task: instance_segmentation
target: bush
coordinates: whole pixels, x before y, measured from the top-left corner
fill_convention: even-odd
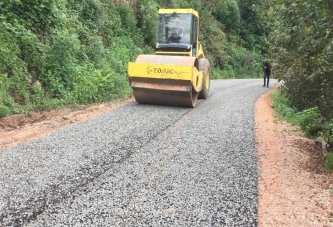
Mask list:
[[[323,119],[322,118],[318,107],[314,107],[301,111],[303,112],[298,113],[299,117],[299,120],[301,128],[305,131],[306,135],[313,138],[316,137],[318,137],[320,132],[322,132],[323,128],[322,121],[323,123]]]
[[[292,106],[292,104],[288,98],[287,93],[288,92],[283,92],[282,88],[279,88],[279,89],[271,94],[272,102],[272,106],[279,115],[287,119],[288,122],[298,125],[299,123],[299,117],[295,114],[298,112],[297,109]],[[296,121],[294,116],[297,116]]]
[[[260,53],[253,51],[252,52],[241,47],[231,45],[227,45],[225,52],[221,57],[223,60],[223,66],[218,65],[219,68],[222,69],[220,75],[214,75],[214,78],[257,78],[262,77],[262,65],[261,60],[262,58]]]
[[[127,95],[131,92],[128,81],[126,76],[122,74],[116,73],[115,70],[108,65],[106,65],[100,69],[96,69],[94,72],[83,75],[84,76],[77,77],[77,81],[75,81],[76,86],[70,94],[69,96],[69,100],[76,100],[80,103],[85,104],[95,102],[102,102],[112,100]]]
[[[9,92],[10,90],[11,85],[10,84],[10,80],[5,73],[4,75],[0,75],[0,118],[3,117],[11,115],[15,110],[15,104],[13,99]]]
[[[238,5],[236,0],[227,0],[223,1],[218,1],[222,3],[216,8],[215,12],[217,20],[223,24],[225,28],[225,30],[233,33],[236,34],[239,32],[240,24],[240,14]]]
[[[324,129],[323,123],[324,121],[319,111],[318,107],[314,107],[309,109],[304,110],[300,112],[294,107],[292,103],[288,97],[288,92],[284,91],[280,88],[279,90],[271,94],[272,102],[272,106],[278,114],[284,118],[289,122],[296,125],[299,125],[306,135],[311,138],[315,138],[322,135]]]
[[[72,75],[76,73],[77,67],[79,62],[78,55],[80,51],[80,42],[76,34],[73,34],[69,31],[65,29],[57,29],[52,32],[52,38],[48,42],[48,46],[45,66],[44,71],[40,79],[46,86],[47,91],[54,97],[59,98],[65,98],[68,91],[72,89],[74,85],[73,82],[73,77]]]
[[[222,70],[218,67],[212,67],[211,70],[212,76],[211,74],[211,79],[217,79],[221,78]]]
[[[327,170],[332,170],[333,168],[333,154],[332,152],[328,152],[327,154],[326,152],[325,159],[325,167],[323,167]]]
[[[333,119],[331,119],[331,121],[325,124],[324,125],[323,137],[324,139],[327,143],[327,150],[333,151]]]
[[[10,109],[6,106],[4,106],[0,104],[0,118],[5,117],[10,115],[11,113]]]
[[[143,36],[144,41],[147,45],[154,46],[155,46],[156,42],[156,34],[158,6],[155,1],[149,0],[137,0],[136,15],[137,13],[137,22],[138,32],[142,34]]]

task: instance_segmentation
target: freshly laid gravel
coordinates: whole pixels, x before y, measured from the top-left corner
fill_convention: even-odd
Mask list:
[[[0,226],[257,226],[257,170],[253,115],[254,103],[257,97],[266,91],[260,79],[247,80],[217,80],[211,82],[210,97],[206,100],[200,100],[195,109],[152,105],[140,105],[134,102],[84,122],[67,127],[53,134],[0,153]]]

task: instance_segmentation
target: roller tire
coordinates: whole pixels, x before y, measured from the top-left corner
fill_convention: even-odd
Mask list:
[[[209,61],[207,59],[201,58],[203,59],[199,59],[199,71],[202,71],[203,73],[203,85],[202,89],[199,94],[198,98],[201,99],[207,99],[209,94],[210,82],[210,76],[211,74]]]

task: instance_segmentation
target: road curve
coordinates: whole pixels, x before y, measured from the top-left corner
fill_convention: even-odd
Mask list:
[[[257,226],[257,180],[258,176],[254,129],[254,104],[256,99],[268,89],[262,86],[262,79],[245,79],[243,80],[217,80],[211,81],[210,97],[206,100],[200,100],[195,109],[187,108],[147,105],[140,105],[134,102],[84,122],[69,126],[57,132],[0,153],[0,226],[230,226]],[[272,79],[271,86],[277,82]]]

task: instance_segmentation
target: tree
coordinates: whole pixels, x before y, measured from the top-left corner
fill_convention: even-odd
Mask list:
[[[239,34],[241,38],[245,41],[244,44],[245,47],[251,50],[256,49],[262,51],[263,54],[266,54],[269,47],[269,45],[266,39],[267,35],[271,32],[269,25],[261,18],[259,10],[258,10],[261,3],[259,0],[243,0],[238,2],[241,20],[240,32]]]
[[[285,82],[285,88],[288,92],[290,98],[298,109],[302,110],[318,106],[323,116],[328,120],[333,118],[333,94],[332,90],[333,84],[333,79],[331,75],[333,74],[333,48],[332,43],[333,35],[332,10],[330,6],[331,0],[314,2],[310,0],[299,0],[291,2],[284,0],[278,0],[269,6],[274,9],[270,16],[276,19],[277,30],[272,34],[272,41],[273,45],[271,51],[275,55],[274,58],[277,64],[276,73],[279,79]]]

